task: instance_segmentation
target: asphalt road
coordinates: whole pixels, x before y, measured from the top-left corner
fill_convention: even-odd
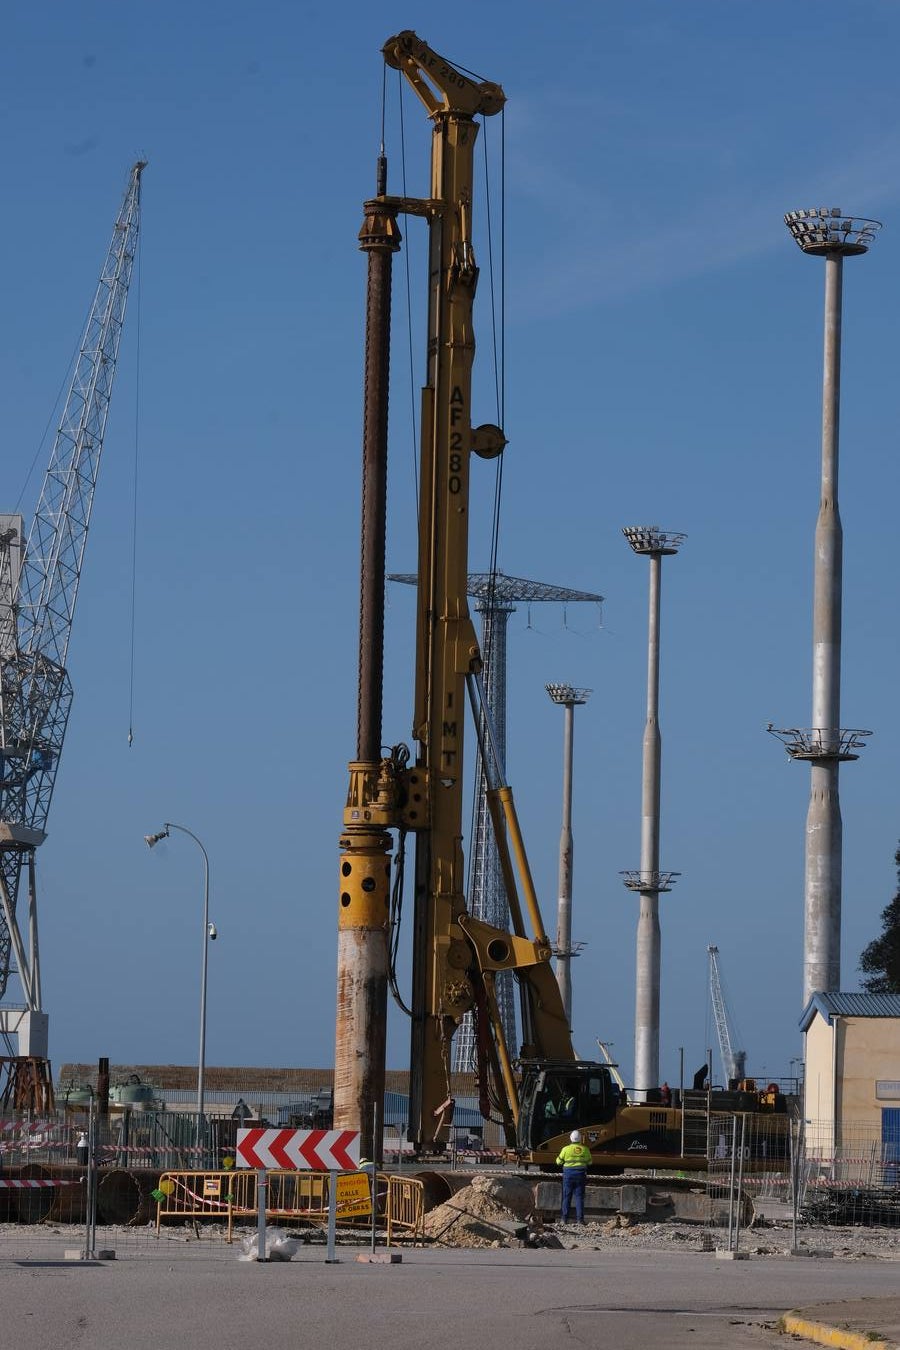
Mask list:
[[[787,1345],[773,1327],[783,1312],[848,1299],[876,1299],[895,1294],[899,1266],[892,1261],[757,1257],[733,1263],[702,1252],[622,1251],[405,1251],[400,1266],[359,1264],[354,1249],[338,1248],[339,1262],[327,1265],[323,1248],[304,1248],[289,1264],[239,1261],[237,1249],[173,1239],[135,1244],[110,1263],[65,1262],[60,1259],[71,1236],[33,1246],[10,1239],[0,1243],[1,1346],[24,1350],[166,1350],[184,1346],[186,1350],[352,1350],[547,1350],[560,1344],[628,1350],[739,1350]]]

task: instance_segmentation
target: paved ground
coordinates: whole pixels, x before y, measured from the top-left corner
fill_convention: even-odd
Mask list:
[[[885,1350],[893,1350],[900,1345],[900,1296],[874,1297],[824,1303],[805,1308],[792,1310],[783,1320],[786,1331],[818,1344],[842,1347],[846,1350],[872,1350],[873,1342]]]
[[[282,1349],[457,1350],[463,1345],[490,1350],[545,1350],[563,1337],[578,1346],[641,1350],[786,1350],[776,1324],[791,1309],[804,1310],[796,1329],[808,1333],[819,1319],[856,1333],[858,1339],[823,1343],[871,1347],[871,1332],[900,1342],[900,1297],[896,1297],[900,1264],[893,1260],[755,1256],[745,1261],[724,1261],[701,1251],[407,1250],[400,1266],[358,1264],[356,1248],[338,1247],[338,1264],[327,1264],[323,1247],[303,1247],[289,1264],[239,1261],[240,1248],[192,1238],[191,1230],[165,1234],[159,1242],[149,1233],[98,1233],[97,1245],[117,1248],[116,1262],[63,1262],[64,1248],[79,1245],[77,1230],[37,1236],[7,1228],[0,1236],[0,1294],[4,1344],[19,1350],[120,1350],[164,1350],[184,1344],[194,1350]]]

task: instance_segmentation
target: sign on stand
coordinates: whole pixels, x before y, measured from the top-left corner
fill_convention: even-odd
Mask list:
[[[370,1178],[367,1172],[355,1172],[337,1176],[336,1196],[337,1210],[342,1218],[364,1216],[370,1215],[372,1211]]]
[[[330,1171],[327,1262],[334,1262],[336,1216],[340,1183],[351,1186],[341,1197],[342,1213],[369,1213],[369,1177],[362,1173],[363,1188],[352,1184],[357,1182],[356,1176],[338,1177],[340,1172],[355,1172],[359,1165],[360,1132],[344,1130],[305,1130],[266,1128],[239,1128],[236,1134],[236,1164],[240,1167],[257,1169],[257,1261],[266,1261],[266,1224],[267,1169]],[[359,1208],[365,1188],[366,1209]]]
[[[252,1168],[271,1168],[288,1170],[303,1169],[326,1171],[336,1170],[344,1171],[356,1170],[359,1164],[359,1132],[346,1130],[308,1130],[265,1128],[242,1128],[237,1131],[236,1154],[237,1165]]]

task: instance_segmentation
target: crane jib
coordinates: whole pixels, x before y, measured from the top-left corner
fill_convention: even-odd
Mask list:
[[[14,953],[28,1013],[40,1013],[41,997],[34,887],[34,850],[43,838],[71,706],[72,688],[66,661],[139,232],[141,179],[145,161],[133,164],[96,288],[24,554],[15,560],[13,549],[21,550],[21,538],[0,530],[0,622],[2,674],[0,681],[0,998],[5,993]],[[15,915],[23,868],[29,872],[29,946],[27,950]]]

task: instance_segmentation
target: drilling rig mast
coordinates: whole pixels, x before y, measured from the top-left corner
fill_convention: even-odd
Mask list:
[[[141,177],[145,161],[133,165],[93,300],[32,526],[23,553],[21,516],[0,516],[0,1000],[5,996],[14,956],[25,1008],[0,1007],[0,1036],[18,1035],[18,1055],[0,1057],[7,1082],[0,1090],[3,1104],[40,1110],[53,1104],[48,1054],[48,1018],[43,1010],[38,939],[35,852],[43,840],[73,694],[66,660],[139,231]],[[17,911],[23,874],[27,876],[27,947]]]
[[[482,682],[484,663],[467,602],[469,478],[473,457],[495,458],[507,444],[499,426],[472,426],[473,302],[478,275],[472,235],[473,157],[478,117],[500,113],[505,98],[498,84],[473,80],[412,33],[404,31],[384,44],[384,60],[410,83],[432,119],[431,193],[427,199],[388,196],[385,156],[378,157],[377,196],[365,203],[360,245],[368,259],[363,456],[362,547],[357,741],[340,835],[334,1125],[361,1132],[360,1149],[376,1162],[381,1159],[388,985],[397,985],[392,960],[402,892],[406,835],[415,836],[408,1131],[417,1153],[441,1152],[449,1140],[454,1108],[451,1074],[452,1043],[468,1013],[475,1017],[480,1111],[502,1127],[508,1150],[527,1162],[552,1163],[574,1127],[582,1130],[599,1169],[620,1171],[627,1166],[702,1166],[709,1132],[695,1157],[684,1156],[681,1113],[670,1107],[629,1103],[607,1065],[576,1057],[513,801]],[[422,393],[413,758],[405,745],[382,746],[388,374],[391,260],[400,243],[397,216],[423,217],[428,227],[428,302],[426,378]],[[467,902],[463,847],[464,729],[467,703],[484,773],[487,804],[509,909],[509,928],[476,917]],[[519,992],[521,1040],[511,1046],[503,1022],[497,984],[511,973]],[[394,885],[392,831],[397,837]]]

